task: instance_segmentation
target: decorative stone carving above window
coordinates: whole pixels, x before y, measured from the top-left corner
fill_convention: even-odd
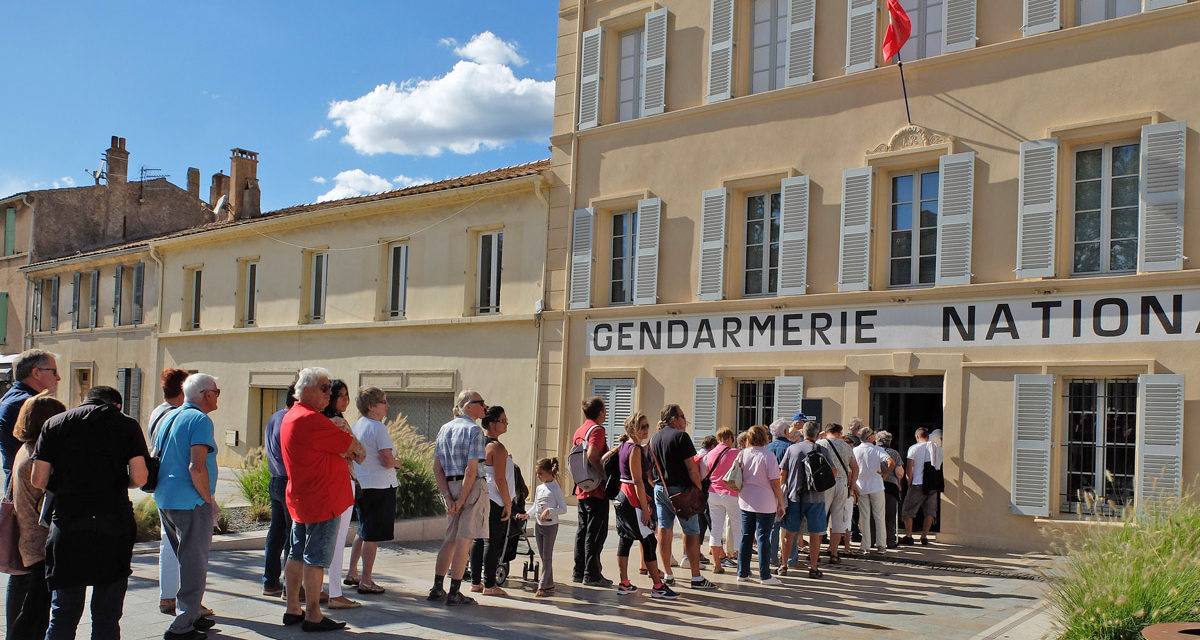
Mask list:
[[[935,132],[919,125],[910,124],[901,128],[894,133],[888,143],[878,145],[867,152],[867,156],[926,147],[938,145],[953,145],[954,137]]]

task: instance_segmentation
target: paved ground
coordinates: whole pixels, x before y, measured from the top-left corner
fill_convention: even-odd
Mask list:
[[[424,601],[431,580],[436,543],[387,544],[381,548],[376,574],[388,593],[371,597],[349,594],[365,603],[361,609],[334,612],[352,627],[332,637],[381,638],[606,638],[649,637],[683,640],[698,638],[936,638],[943,640],[958,638],[1039,638],[1045,630],[1045,617],[1037,608],[1042,583],[1025,578],[1030,568],[1046,559],[986,553],[940,545],[906,548],[883,561],[849,559],[838,567],[827,568],[824,580],[788,576],[782,588],[734,583],[734,574],[708,575],[722,587],[716,592],[695,592],[681,586],[682,598],[672,602],[653,600],[644,592],[629,596],[570,583],[572,528],[564,523],[556,553],[557,596],[551,599],[534,599],[531,586],[521,580],[521,556],[513,563],[507,598],[479,597],[475,607],[448,608]],[[310,637],[298,628],[281,626],[282,600],[260,596],[261,550],[230,551],[212,552],[206,604],[216,609],[217,624],[209,638],[279,638]],[[156,554],[139,544],[122,624],[124,638],[161,638],[170,618],[157,612]],[[616,579],[614,535],[603,558],[611,578]],[[91,633],[85,620],[78,637]],[[647,587],[647,579],[635,577],[635,585]],[[675,569],[677,576],[688,575],[685,569]]]

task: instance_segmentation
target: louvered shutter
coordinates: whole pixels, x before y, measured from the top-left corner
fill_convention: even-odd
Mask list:
[[[1140,150],[1138,272],[1182,270],[1183,257],[1184,192],[1186,139],[1187,131],[1186,122],[1176,122],[1147,125],[1142,128]]]
[[[583,35],[580,56],[579,120],[578,129],[588,129],[599,125],[599,109],[602,56],[601,46],[603,33],[601,27],[587,31]]]
[[[113,322],[114,326],[118,326],[122,324],[121,309],[122,304],[123,266],[119,265],[115,267],[114,276],[114,282],[113,317]]]
[[[125,399],[125,406],[127,409],[127,414],[140,422],[142,376],[140,368],[135,367],[130,370],[130,388],[129,397]]]
[[[790,86],[812,82],[813,78],[815,27],[815,0],[789,0],[786,72],[786,85]]]
[[[720,378],[696,377],[693,383],[692,435],[695,444],[698,448],[706,436],[716,435]]]
[[[80,317],[81,273],[75,273],[73,277],[72,296],[71,329],[78,329],[80,325],[79,315]]]
[[[94,328],[98,326],[99,280],[99,270],[92,270],[90,277],[89,317],[89,328]]]
[[[1018,217],[1018,247],[1015,273],[1017,278],[1055,277],[1055,249],[1057,194],[1058,138],[1035,140],[1020,143]]]
[[[976,41],[977,0],[945,0],[943,11],[943,53],[947,53],[975,48]]]
[[[574,309],[587,308],[591,307],[591,273],[593,250],[593,226],[594,210],[590,208],[575,209],[573,220],[571,259],[571,279],[569,297],[569,308]]]
[[[870,232],[871,224],[871,199],[873,187],[873,173],[870,167],[845,170],[843,176],[840,239],[838,291],[864,291],[868,289],[869,281]]]
[[[803,376],[776,376],[774,380],[774,415],[776,419],[784,418],[790,421],[793,416],[800,411],[803,397]]]
[[[962,284],[969,284],[971,280],[971,260],[973,193],[975,152],[941,156],[939,163],[939,204],[936,270],[935,284],[939,286]]]
[[[709,85],[707,99],[708,103],[729,99],[732,95],[732,90],[734,31],[734,0],[711,0],[711,18],[709,50]]]
[[[51,280],[49,330],[54,331],[58,331],[59,309],[60,285],[60,275],[55,275]]]
[[[122,412],[127,415],[131,415],[129,412],[128,391],[127,382],[129,378],[128,374],[131,369],[123,368],[117,368],[117,380],[116,384],[118,392],[122,395]]]
[[[1163,501],[1180,496],[1182,485],[1183,414],[1184,404],[1184,376],[1176,374],[1146,374],[1138,376],[1137,454],[1137,465],[1135,473],[1136,501],[1140,511]]]
[[[133,285],[134,287],[132,305],[132,322],[135,324],[141,324],[144,319],[144,286],[145,266],[145,262],[138,262],[135,267]]]
[[[634,287],[634,304],[656,304],[657,298],[659,243],[661,216],[661,201],[658,197],[638,201],[637,234]]]
[[[7,344],[7,329],[8,305],[9,299],[8,292],[0,291],[0,344]]]
[[[1049,515],[1050,461],[1053,394],[1053,375],[1014,375],[1014,406],[1013,419],[1014,439],[1011,490],[1011,509],[1014,514],[1045,517]]]
[[[1024,37],[1061,29],[1060,6],[1061,0],[1024,0],[1023,21],[1022,30]]]
[[[645,18],[644,29],[642,91],[642,116],[662,113],[665,109],[665,82],[668,17],[667,10],[663,8],[648,13]]]
[[[1188,0],[1145,0],[1145,10],[1148,11],[1185,4]]]
[[[781,197],[778,284],[778,295],[797,295],[806,293],[807,253],[809,206],[809,176],[797,176],[781,180]]]
[[[727,188],[704,190],[702,199],[701,236],[699,259],[698,300],[719,300],[723,298],[723,287],[727,194]]]
[[[877,0],[847,0],[847,10],[846,65],[845,70],[846,74],[873,69],[876,65]]]
[[[607,402],[607,416],[606,429],[610,448],[617,445],[620,435],[625,432],[624,427],[626,421],[633,412],[633,379],[611,379],[610,396],[611,400]]]
[[[42,291],[42,280],[38,279],[33,282],[32,293],[33,302],[31,306],[31,322],[33,331],[39,331],[43,330],[41,323]]]

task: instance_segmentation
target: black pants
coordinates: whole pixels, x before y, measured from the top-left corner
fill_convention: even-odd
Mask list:
[[[285,493],[288,480],[286,476],[272,477],[269,483],[269,491],[271,502],[271,519],[266,540],[263,584],[265,588],[281,587],[280,579],[282,568],[281,556],[284,561],[289,557],[292,522],[286,506]]]
[[[600,556],[608,532],[609,502],[602,498],[583,498],[578,501],[578,527],[575,546],[575,559],[573,577],[578,580],[598,580],[602,578]]]
[[[42,640],[45,636],[49,621],[51,598],[45,579],[45,564],[43,560],[30,568],[30,573],[23,575],[11,575],[8,584],[6,605],[8,637],[11,640]]]
[[[885,483],[885,493],[886,543],[889,547],[898,545],[897,532],[897,516],[901,499],[899,487],[890,483]]]
[[[488,588],[496,586],[496,571],[502,554],[506,544],[509,521],[501,520],[503,516],[503,507],[493,501],[489,501],[490,510],[489,515],[489,539],[480,538],[474,541],[470,552],[472,584],[482,584]]]

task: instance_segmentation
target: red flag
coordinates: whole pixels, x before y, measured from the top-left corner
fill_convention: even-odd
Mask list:
[[[888,9],[890,14],[890,19],[883,43],[882,50],[885,63],[898,54],[911,35],[912,27],[911,20],[898,0],[887,0]]]

